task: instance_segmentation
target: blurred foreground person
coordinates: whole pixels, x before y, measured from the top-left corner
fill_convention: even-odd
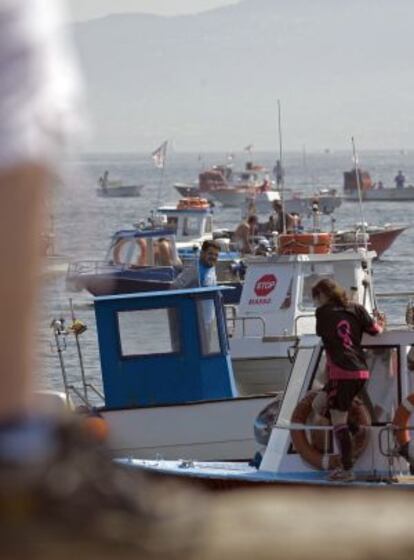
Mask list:
[[[182,494],[172,495],[167,491],[168,503],[157,495],[157,490],[142,483],[141,477],[134,481],[115,468],[98,436],[72,417],[58,418],[36,410],[33,401],[34,340],[36,305],[39,296],[40,252],[44,202],[61,148],[77,118],[77,82],[63,28],[59,21],[59,0],[0,0],[0,252],[3,259],[0,283],[0,558],[65,558],[82,551],[86,557],[140,558],[164,556],[176,557],[176,550],[182,557],[192,539],[183,540],[180,530],[193,535],[194,514],[186,513],[189,522],[183,522],[179,502],[184,499]]]

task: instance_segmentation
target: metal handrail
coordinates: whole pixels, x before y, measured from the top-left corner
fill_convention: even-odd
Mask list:
[[[236,322],[242,322],[242,337],[246,336],[246,323],[249,321],[259,321],[262,327],[262,332],[261,336],[265,338],[266,332],[266,322],[264,318],[259,316],[243,317],[236,317],[238,316],[228,317],[226,314],[226,321],[228,325],[229,331],[230,329],[229,321],[232,323],[232,333],[234,333],[236,326]]]
[[[314,315],[306,314],[300,314],[302,315],[297,315],[294,320],[294,334],[295,336],[299,336],[298,333],[298,323],[300,319],[311,318],[311,319],[314,318]]]

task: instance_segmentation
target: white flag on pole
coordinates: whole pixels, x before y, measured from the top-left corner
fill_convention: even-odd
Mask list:
[[[152,153],[152,158],[156,167],[161,169],[164,168],[165,164],[166,156],[168,141],[166,140],[154,151]]]

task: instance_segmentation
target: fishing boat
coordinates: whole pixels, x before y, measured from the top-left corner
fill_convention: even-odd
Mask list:
[[[265,185],[270,187],[269,174],[268,170],[264,167],[250,161],[245,163],[245,169],[242,171],[234,171],[233,164],[217,165],[199,174],[198,185],[193,183],[189,184],[178,183],[174,184],[175,189],[183,196],[189,197],[201,196],[210,200],[215,200],[220,202],[224,206],[237,206],[239,200],[243,201],[247,192],[257,188],[261,188]],[[239,192],[241,197],[244,194],[243,198],[239,198]]]
[[[69,383],[61,349],[63,336],[70,332],[80,336],[82,332],[75,320],[69,329],[63,329],[61,319],[52,322],[55,338],[55,345],[59,353],[66,396],[80,401],[85,409],[92,410],[105,421],[110,435],[109,445],[114,455],[154,458],[158,456],[173,458],[196,457],[200,459],[234,460],[249,459],[256,446],[252,427],[254,419],[262,408],[271,402],[275,394],[239,396],[235,384],[229,352],[220,287],[201,288],[101,297],[94,299],[103,391],[96,387],[96,378],[92,384],[83,370],[84,361],[80,358],[81,374],[76,384]],[[96,403],[97,396],[104,401],[102,406]]]
[[[144,228],[118,231],[113,234],[104,260],[83,260],[70,263],[66,275],[66,288],[70,291],[78,291],[85,289],[95,296],[113,294],[169,289],[173,281],[182,269],[183,265],[178,256],[174,236],[168,228]]]
[[[99,187],[96,191],[97,195],[101,197],[136,197],[141,196],[141,192],[145,185],[139,184],[140,185],[132,184],[125,184],[120,180],[109,180],[109,172],[105,171],[102,177],[97,180]]]
[[[304,216],[309,216],[313,214],[315,205],[317,205],[319,212],[325,215],[331,214],[342,204],[342,197],[337,193],[336,189],[319,189],[312,193],[294,190],[289,188],[284,190],[284,198],[283,202],[285,211],[292,214],[296,214]],[[255,192],[243,200],[244,213],[251,212],[253,208],[255,213],[270,215],[273,211],[273,201],[281,199],[280,192],[273,190],[262,192]]]
[[[371,269],[371,263],[376,254],[360,247],[355,250],[351,246],[348,252],[332,253],[333,236],[328,233],[311,233],[280,236],[278,253],[267,256],[250,256],[246,258],[246,274],[239,304],[235,306],[226,306],[227,312],[230,348],[237,387],[240,394],[249,394],[253,392],[284,391],[291,369],[290,353],[303,334],[315,334],[315,309],[311,294],[311,287],[322,278],[334,278],[350,292],[354,300],[363,305],[370,313],[375,307],[375,294]]]
[[[377,257],[380,257],[408,227],[407,225],[391,224],[386,224],[382,226],[369,224],[363,225],[359,223],[352,228],[338,230],[334,232],[335,238],[335,244],[336,250],[347,250],[352,245],[359,246],[365,243],[366,238],[367,247],[376,253]]]
[[[359,183],[361,190],[361,200],[368,202],[381,202],[414,201],[414,186],[412,185],[402,188],[392,188],[375,185],[371,178],[369,172],[354,169],[344,173],[344,188],[343,186],[344,198],[348,201],[359,202],[358,187]]]
[[[184,480],[218,489],[245,486],[291,486],[329,488],[336,487],[357,488],[377,488],[414,490],[414,482],[412,474],[414,462],[411,440],[413,428],[409,420],[414,409],[412,372],[413,364],[410,353],[414,347],[414,332],[411,326],[387,330],[376,337],[364,335],[363,344],[371,373],[371,377],[363,394],[354,400],[350,416],[360,427],[353,439],[355,480],[347,482],[334,481],[327,479],[327,470],[335,468],[340,461],[329,418],[318,417],[313,414],[312,403],[324,384],[325,369],[324,352],[319,340],[311,336],[302,336],[297,346],[295,362],[282,400],[266,407],[257,418],[255,425],[259,453],[251,463],[180,461],[153,461],[122,458],[119,463],[130,469],[137,469],[161,476]]]
[[[181,198],[177,204],[158,208],[157,212],[152,214],[148,222],[139,222],[134,229],[116,231],[113,235],[103,260],[81,260],[70,263],[66,275],[66,286],[69,291],[77,291],[85,289],[95,296],[171,289],[177,276],[185,268],[192,268],[196,266],[203,241],[213,239],[212,226],[212,209],[206,200],[198,198]],[[225,293],[226,302],[233,303],[239,300],[241,291],[238,271],[235,265],[239,257],[237,252],[230,251],[229,240],[223,238],[220,242],[221,249],[216,267],[217,278],[220,283],[235,286],[236,289]]]
[[[210,199],[211,197],[210,193],[215,189],[228,186],[232,182],[233,174],[233,164],[226,164],[224,165],[216,165],[211,168],[200,173],[197,182],[189,183],[175,183],[174,188],[178,191],[181,196],[188,197],[199,197],[201,196]]]

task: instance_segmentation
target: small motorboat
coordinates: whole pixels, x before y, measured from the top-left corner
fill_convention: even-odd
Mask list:
[[[366,238],[366,243],[369,250],[375,251],[378,257],[388,250],[393,243],[408,227],[407,225],[389,224],[383,226],[365,225],[358,224],[352,228],[340,230],[335,232],[335,249],[339,251],[348,249],[353,246],[364,246]]]
[[[194,268],[202,244],[205,240],[212,239],[212,211],[207,201],[199,198],[183,198],[175,205],[158,208],[157,213],[152,215],[148,224],[140,223],[133,229],[117,231],[113,234],[104,260],[83,260],[70,263],[66,277],[66,286],[69,291],[79,291],[85,289],[95,296],[166,290],[171,289],[177,276],[186,268]],[[222,238],[221,243],[222,248],[216,268],[218,282],[236,288],[224,294],[226,303],[237,303],[240,298],[241,288],[239,272],[236,266],[240,254],[229,250],[228,240]]]
[[[411,325],[389,330],[375,337],[364,335],[363,344],[371,375],[366,387],[366,391],[354,400],[350,414],[351,420],[360,426],[353,439],[354,468],[355,480],[344,482],[329,480],[326,472],[339,465],[340,461],[329,418],[314,415],[312,404],[324,384],[325,366],[324,350],[317,336],[302,336],[296,347],[295,360],[283,398],[266,406],[257,417],[254,425],[258,451],[250,463],[230,462],[199,462],[188,459],[175,461],[124,459],[117,461],[128,469],[136,469],[217,489],[248,486],[253,487],[265,486],[323,488],[341,487],[363,489],[414,490],[413,470],[414,458],[412,443],[413,428],[410,421],[414,407],[414,396],[412,384],[413,362],[410,358],[414,344],[414,332]]]
[[[314,213],[316,208],[321,214],[328,215],[333,213],[342,204],[342,197],[338,195],[336,189],[320,189],[316,191],[311,195],[308,193],[295,191],[291,189],[284,189],[283,203],[285,211],[292,214],[297,214],[301,216],[310,216]],[[269,190],[264,192],[256,191],[247,196],[242,203],[242,208],[244,205],[244,214],[250,213],[265,214],[270,215],[273,211],[273,201],[281,199],[281,191]]]
[[[95,296],[169,289],[173,280],[182,269],[182,264],[179,260],[176,248],[174,236],[169,229],[150,228],[146,229],[118,230],[112,237],[106,256],[103,261],[85,260],[70,263],[66,278],[66,288],[71,291],[78,291],[85,289]]]
[[[109,180],[109,172],[105,171],[102,177],[98,178],[98,183],[99,187],[96,191],[97,195],[101,197],[136,197],[141,196],[141,192],[145,185],[125,184],[120,180]]]
[[[232,164],[214,166],[210,169],[206,170],[199,174],[199,178],[198,185],[193,183],[191,184],[175,183],[174,188],[183,196],[202,196],[210,200],[218,201],[222,206],[229,207],[234,207],[239,206],[244,203],[245,199],[256,189],[262,190],[272,187],[271,182],[269,179],[269,173],[267,169],[250,161],[246,162],[245,169],[238,172],[234,171]]]
[[[361,199],[365,202],[387,202],[410,201],[414,201],[414,185],[409,185],[403,188],[389,187],[384,187],[380,181],[376,185],[372,180],[369,172],[358,169],[358,174],[355,168],[350,171],[344,173],[344,183],[343,190],[345,200],[355,202],[359,201],[358,184],[361,190]]]
[[[222,293],[232,290],[216,286],[210,287],[98,297],[94,301],[100,358],[103,392],[96,388],[95,371],[92,384],[82,368],[84,362],[79,358],[82,373],[72,386],[68,381],[61,361],[63,379],[66,395],[74,400],[101,417],[106,424],[110,435],[109,446],[114,456],[127,456],[154,459],[158,456],[169,458],[194,457],[204,460],[247,460],[254,452],[256,447],[252,425],[259,411],[273,400],[274,394],[239,396],[235,385],[226,331]],[[66,336],[84,332],[76,319],[67,330],[61,318],[51,322],[57,351]],[[103,404],[96,406],[97,395],[102,398]]]

